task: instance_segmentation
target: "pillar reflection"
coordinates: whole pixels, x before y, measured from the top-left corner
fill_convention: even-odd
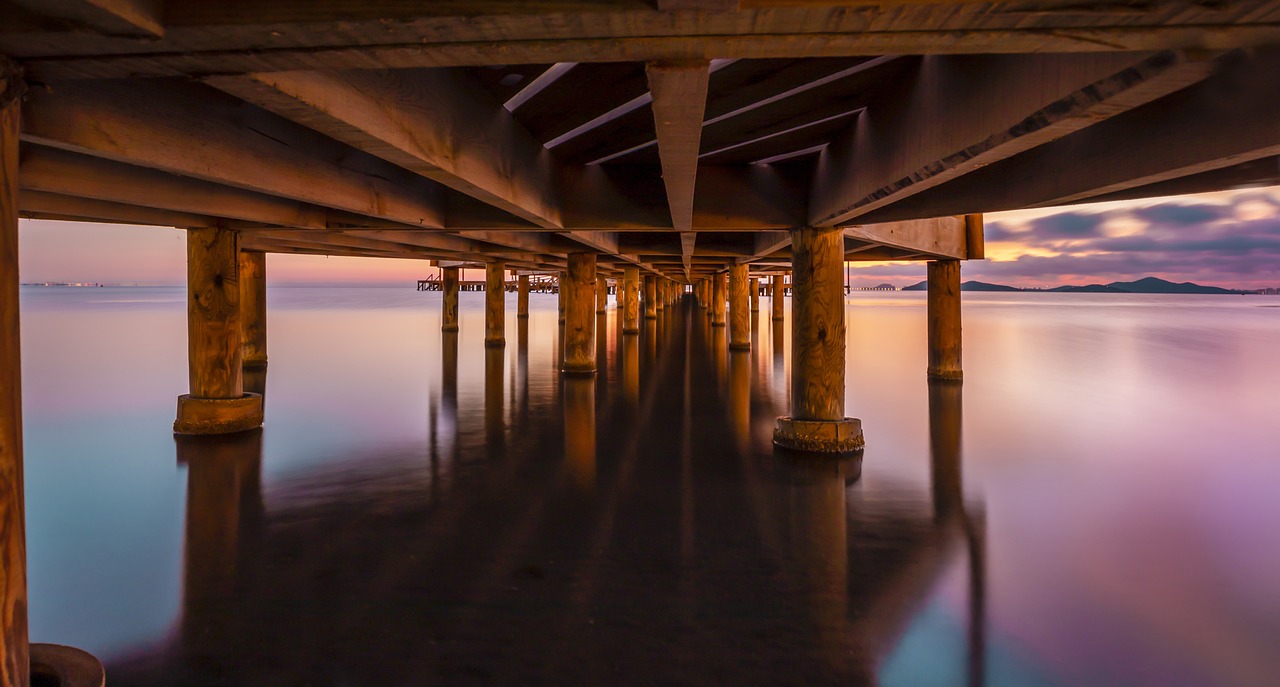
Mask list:
[[[623,394],[629,407],[633,409],[639,406],[639,342],[636,336],[623,336],[621,342],[621,350],[622,384]]]
[[[846,510],[846,487],[860,474],[860,461],[827,457],[787,456],[777,461],[786,490],[787,539],[796,577],[795,582],[812,622],[817,653],[834,668],[843,668],[851,659],[848,653],[850,627],[848,517]]]
[[[973,687],[985,684],[985,555],[984,528],[981,512],[965,504],[962,473],[963,386],[945,380],[929,382],[928,389],[930,432],[930,458],[932,498],[936,527],[949,529],[956,528],[963,532],[968,557],[969,609],[967,684]]]
[[[256,429],[245,432],[215,436],[175,436],[177,462],[187,467],[187,491],[183,577],[182,646],[189,658],[200,662],[204,656],[223,654],[227,643],[235,641],[235,633],[230,631],[235,613],[230,609],[237,597],[237,584],[242,571],[253,567],[251,558],[257,550],[265,519],[261,484],[262,430]]]
[[[518,396],[512,399],[514,403],[518,398],[518,419],[522,425],[526,423],[528,419],[530,397],[528,356],[529,350],[529,328],[528,317],[518,319],[517,326],[516,381],[518,385]]]
[[[503,383],[504,363],[503,348],[487,347],[485,351],[484,400],[484,422],[486,441],[491,453],[502,448],[504,441],[504,392]]]
[[[730,428],[740,454],[745,456],[750,449],[751,437],[751,396],[750,392],[751,382],[751,352],[744,350],[734,350],[729,352],[729,379],[728,408]]]
[[[595,383],[595,379],[565,376],[563,380],[564,447],[566,464],[574,484],[584,491],[590,491],[594,488],[596,473]]]

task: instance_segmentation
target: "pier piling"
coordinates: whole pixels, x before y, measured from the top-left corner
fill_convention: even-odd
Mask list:
[[[748,274],[749,266],[745,263],[731,267],[729,273],[730,342],[729,347],[735,350],[750,350],[751,317],[749,307],[749,292]]]
[[[622,296],[623,310],[623,334],[639,334],[639,275],[637,267],[625,267],[624,272]]]
[[[712,278],[711,309],[711,325],[714,327],[722,327],[726,325],[727,278],[726,273],[722,272],[717,274]]]
[[[242,365],[247,368],[266,367],[268,360],[266,342],[266,254],[262,252],[241,250],[239,254],[240,270],[242,332]]]
[[[564,331],[563,371],[568,374],[583,375],[595,374],[596,366],[594,341],[595,335],[595,319],[593,304],[596,287],[596,255],[592,253],[571,253],[568,257],[567,279],[561,285],[565,306],[566,321]]]
[[[529,314],[529,302],[530,280],[530,275],[522,274],[517,277],[517,318],[528,318]]]
[[[791,351],[791,416],[777,419],[774,436],[774,445],[787,449],[806,452],[839,454],[852,452],[863,448],[861,421],[844,416],[845,366],[845,331],[843,285],[843,237],[839,228],[805,228],[792,231],[793,270],[792,346]]]
[[[960,262],[956,260],[939,260],[927,262],[928,305],[927,309],[928,359],[927,377],[931,380],[959,382],[963,379],[962,366]]]
[[[505,290],[504,286],[505,276],[505,266],[503,262],[495,261],[486,264],[485,309],[485,345],[491,347],[498,347],[505,346]]]
[[[443,271],[442,284],[442,332],[458,332],[459,268],[455,267],[444,267]]]

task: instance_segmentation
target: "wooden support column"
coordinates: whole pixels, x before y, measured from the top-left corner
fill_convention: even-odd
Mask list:
[[[562,271],[557,274],[558,321],[562,326],[566,321],[566,292],[567,272]]]
[[[595,336],[594,295],[596,288],[596,253],[571,253],[568,257],[567,279],[560,285],[564,295],[566,318],[562,370],[567,373],[587,375],[595,373],[596,367],[594,340]]]
[[[608,286],[607,279],[602,276],[597,276],[595,286],[595,297],[596,301],[595,308],[595,313],[603,313],[607,312],[608,294]]]
[[[748,272],[749,268],[747,264],[739,264],[730,268],[729,276],[730,336],[729,348],[736,350],[750,350],[751,315],[749,308],[749,289]]]
[[[442,332],[458,332],[459,267],[444,267],[442,278]]]
[[[777,321],[781,321],[785,319],[784,310],[785,286],[783,275],[772,275],[771,304],[772,320]]]
[[[644,276],[644,286],[645,290],[644,301],[644,315],[645,319],[656,319],[657,315],[656,290],[656,277],[650,274]]]
[[[760,289],[759,284],[759,279],[755,277],[751,277],[749,281],[750,307],[750,311],[754,313],[759,311],[759,293]]]
[[[932,380],[961,381],[963,377],[961,360],[962,346],[961,333],[962,325],[961,321],[960,262],[956,260],[928,261],[927,272],[928,304],[927,320],[928,338],[928,362],[927,377]]]
[[[243,392],[239,232],[217,227],[191,228],[187,233],[188,275],[188,346],[190,394],[179,396],[174,432],[181,434],[224,434],[261,427],[263,417],[262,396]]]
[[[18,231],[19,196],[18,167],[20,105],[24,84],[16,67],[0,56],[0,524],[0,555],[4,573],[0,578],[0,594],[4,595],[0,609],[0,655],[4,668],[0,673],[0,684],[4,687],[30,687],[28,634],[22,429],[19,306]]]
[[[517,279],[517,293],[518,297],[517,304],[517,318],[528,318],[529,314],[529,299],[530,279],[529,275],[519,275]]]
[[[239,255],[240,271],[242,332],[242,366],[252,368],[265,367],[268,361],[266,341],[267,333],[266,290],[266,254],[262,252],[241,250]]]
[[[505,346],[505,265],[501,262],[491,262],[486,265],[486,306],[485,345],[491,347],[498,347]]]
[[[726,325],[727,277],[725,273],[721,272],[716,274],[712,279],[711,308],[712,326],[720,327]]]
[[[624,270],[623,287],[621,291],[621,300],[623,307],[623,334],[639,334],[639,275],[637,267],[626,267]]]
[[[845,330],[843,284],[843,234],[838,228],[804,228],[792,231],[793,279],[791,417],[778,418],[774,436],[774,445],[791,450],[821,453],[848,453],[863,448],[861,421],[844,417],[845,371]]]

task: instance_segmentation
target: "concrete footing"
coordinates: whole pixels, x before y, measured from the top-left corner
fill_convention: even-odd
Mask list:
[[[188,394],[180,395],[177,402],[177,417],[172,430],[178,434],[196,434],[200,435],[225,434],[244,431],[260,427],[263,422],[263,397],[258,393],[245,393],[240,398],[230,399],[217,399],[195,398]]]
[[[30,645],[30,684],[34,687],[103,687],[105,683],[105,671],[100,661],[89,653],[70,647],[60,645],[35,643]]]
[[[789,417],[779,417],[776,422],[773,442],[775,446],[789,450],[809,453],[846,454],[862,450],[864,446],[864,439],[860,420],[855,418],[846,418],[832,421],[800,420]]]

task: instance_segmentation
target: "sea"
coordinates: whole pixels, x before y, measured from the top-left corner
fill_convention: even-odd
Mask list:
[[[729,352],[725,334],[688,300],[624,336],[613,301],[597,321],[597,376],[584,379],[560,375],[556,295],[533,294],[527,321],[508,294],[505,348],[483,346],[483,293],[461,293],[459,334],[440,332],[440,294],[412,288],[272,287],[268,291],[268,369],[245,380],[266,396],[264,429],[214,440],[173,436],[175,398],[188,390],[184,289],[22,287],[21,308],[30,632],[32,641],[76,645],[104,661],[109,685],[493,685],[1272,686],[1280,683],[1280,300],[1266,296],[964,293],[964,384],[928,384],[924,293],[858,291],[846,297],[846,412],[863,423],[867,447],[860,456],[833,460],[780,453],[770,445],[774,419],[789,412],[790,318],[773,323],[767,296],[752,319],[751,352]]]

